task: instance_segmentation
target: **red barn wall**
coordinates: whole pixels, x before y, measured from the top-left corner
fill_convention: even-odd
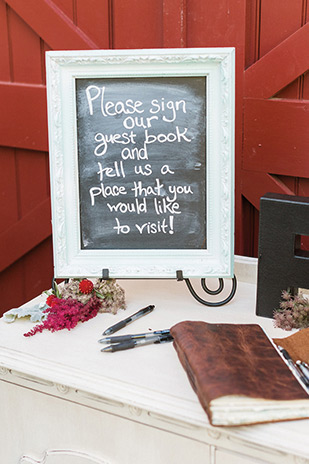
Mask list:
[[[259,198],[268,191],[309,196],[309,76],[307,72],[309,60],[309,32],[307,0],[220,0],[216,2],[208,0],[77,0],[0,0],[0,199],[0,312],[19,305],[50,287],[53,274],[50,211],[45,77],[45,51],[61,49],[106,49],[236,46],[236,126],[235,133],[236,163],[235,222],[236,226],[235,245],[236,253],[255,257],[257,253]]]

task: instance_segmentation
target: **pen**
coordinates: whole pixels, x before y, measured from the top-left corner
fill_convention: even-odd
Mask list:
[[[282,347],[278,345],[278,348],[282,355],[285,359],[288,365],[295,376],[305,387],[309,386],[309,382],[303,374],[297,367],[290,356],[288,352]],[[307,388],[306,389],[307,392]]]
[[[108,346],[100,350],[103,352],[113,352],[125,350],[134,348],[139,346],[151,344],[159,344],[173,341],[173,337],[171,336],[156,336],[158,337],[153,337],[149,339],[127,340],[127,341],[120,343],[116,343]]]
[[[150,305],[140,310],[129,317],[119,322],[105,330],[102,334],[103,335],[108,335],[112,334],[116,332],[130,323],[139,318],[151,312],[155,307],[154,305]]]
[[[299,360],[298,361],[297,359],[296,364],[303,374],[307,381],[309,385],[309,368],[307,364],[306,363]]]
[[[150,338],[154,336],[161,335],[170,335],[170,330],[168,329],[164,329],[166,330],[160,330],[146,333],[136,334],[131,334],[120,336],[105,337],[97,341],[100,343],[116,343],[123,342],[125,341],[135,339],[133,340],[139,339]]]

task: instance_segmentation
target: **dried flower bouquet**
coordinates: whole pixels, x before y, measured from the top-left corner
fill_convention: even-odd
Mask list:
[[[72,330],[79,322],[84,322],[94,317],[100,312],[107,312],[115,314],[120,309],[125,309],[125,296],[124,291],[114,279],[107,280],[95,279],[93,281],[88,279],[70,279],[69,282],[65,283],[60,286],[56,284],[54,289],[51,293],[46,292],[48,295],[46,301],[47,308],[43,310],[44,314],[44,321],[25,334],[26,338],[46,329],[52,332],[64,329]]]

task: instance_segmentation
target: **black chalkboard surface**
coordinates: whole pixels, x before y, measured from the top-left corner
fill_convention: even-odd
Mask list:
[[[203,76],[184,77],[76,78],[76,96],[79,196],[81,239],[81,249],[207,249],[206,224],[206,96],[207,77]]]

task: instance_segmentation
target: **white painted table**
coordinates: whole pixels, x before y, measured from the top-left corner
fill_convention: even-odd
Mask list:
[[[128,308],[116,315],[102,314],[70,331],[46,332],[27,339],[22,335],[34,325],[27,320],[19,320],[9,325],[0,319],[0,367],[1,429],[0,464],[174,464],[197,464],[309,463],[309,421],[297,421],[232,428],[215,428],[209,425],[207,418],[196,397],[179,362],[172,344],[150,345],[116,353],[101,353],[98,341],[104,329],[148,304],[156,304],[156,310],[124,329],[119,334],[163,329],[183,320],[201,320],[212,322],[260,323],[271,337],[283,337],[289,334],[273,327],[272,320],[255,316],[255,292],[256,260],[241,260],[236,266],[238,289],[232,302],[221,308],[203,307],[192,298],[184,283],[169,280],[145,281],[119,281],[125,290]]]

